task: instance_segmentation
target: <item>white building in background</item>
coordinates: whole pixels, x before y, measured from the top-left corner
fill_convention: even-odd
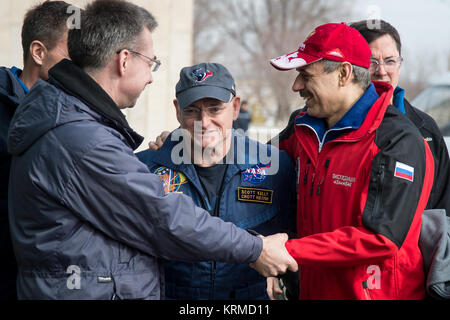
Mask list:
[[[138,150],[146,149],[148,142],[156,137],[162,130],[173,130],[178,126],[172,101],[175,96],[175,87],[181,68],[192,64],[193,28],[193,12],[194,0],[131,0],[131,2],[146,8],[154,15],[159,24],[153,35],[155,53],[162,62],[162,66],[154,76],[154,82],[146,88],[134,108],[123,110],[131,127],[146,139]],[[0,65],[23,67],[21,41],[21,28],[25,12],[34,5],[44,0],[1,0],[2,8],[0,12]],[[67,0],[65,1],[83,8],[91,0]]]

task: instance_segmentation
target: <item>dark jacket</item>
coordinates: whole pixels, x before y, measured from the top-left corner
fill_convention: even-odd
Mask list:
[[[103,89],[82,70],[68,60],[64,60],[51,69],[49,82],[39,81],[19,106],[11,124],[8,140],[8,149],[13,155],[10,180],[9,211],[12,239],[19,267],[17,284],[18,296],[22,299],[159,299],[163,293],[164,284],[160,258],[188,261],[213,260],[246,263],[257,260],[262,248],[262,240],[196,207],[190,198],[182,194],[165,194],[160,179],[149,172],[148,168],[137,159],[133,152],[144,139],[130,128],[119,108]]]
[[[211,206],[193,164],[188,163],[174,164],[171,155],[179,143],[178,138],[172,139],[173,133],[159,151],[148,150],[138,153],[138,158],[148,166],[151,172],[160,173],[160,177],[173,185],[167,192],[181,192],[191,197],[196,205],[211,211],[225,221],[233,222],[241,228],[250,229],[264,235],[290,231],[291,226],[295,231],[295,211],[296,207],[295,174],[293,162],[285,152],[281,152],[273,146],[265,145],[235,133],[233,137],[232,151],[227,159],[227,167],[216,207]],[[260,299],[268,299],[266,291],[266,279],[246,264],[234,264],[213,261],[193,263],[169,261],[165,263],[166,297],[170,299],[235,299],[239,300]],[[262,169],[270,164],[262,163],[258,154],[253,154],[258,150],[263,150],[262,155],[271,154],[270,165],[279,168],[270,175],[268,169]],[[257,192],[263,196],[258,200]],[[255,196],[246,196],[253,192]]]
[[[450,215],[450,159],[446,144],[442,135],[434,119],[427,114],[414,107],[404,98],[405,115],[413,122],[427,142],[433,155],[435,166],[435,174],[433,186],[429,200],[427,204],[427,209],[445,209],[448,217]]]
[[[427,275],[427,293],[431,298],[446,299],[450,299],[450,255],[448,251],[450,243],[450,159],[446,144],[442,135],[434,119],[429,115],[414,107],[404,98],[405,114],[415,125],[428,143],[434,158],[435,172],[433,186],[427,206],[427,210],[423,212],[423,220],[419,242],[424,262]]]
[[[11,242],[9,229],[8,214],[8,184],[11,160],[11,156],[7,151],[7,135],[10,123],[18,104],[25,96],[25,91],[20,84],[16,77],[9,68],[2,67],[0,70],[0,255],[2,263],[0,263],[0,300],[16,298],[16,278],[17,268]]]

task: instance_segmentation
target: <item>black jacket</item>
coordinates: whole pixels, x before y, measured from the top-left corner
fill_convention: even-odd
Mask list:
[[[428,143],[434,158],[435,166],[435,174],[433,186],[427,206],[427,209],[446,209],[447,216],[450,216],[450,163],[449,154],[443,137],[436,123],[432,117],[425,113],[414,107],[405,99],[404,103],[406,115],[415,125]]]
[[[15,299],[16,295],[15,281],[17,268],[11,243],[8,219],[8,184],[11,161],[11,156],[7,151],[7,134],[10,123],[18,104],[26,94],[18,80],[9,68],[1,67],[0,70],[0,255],[2,262],[0,265],[0,300],[11,299]]]

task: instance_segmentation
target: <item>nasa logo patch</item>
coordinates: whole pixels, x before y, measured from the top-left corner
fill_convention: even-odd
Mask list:
[[[262,183],[267,177],[267,169],[270,168],[271,164],[270,163],[267,165],[257,165],[247,169],[241,172],[242,183],[243,182],[249,182],[256,185]]]

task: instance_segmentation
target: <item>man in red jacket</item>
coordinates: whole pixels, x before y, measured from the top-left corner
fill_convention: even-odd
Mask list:
[[[298,238],[289,240],[285,245],[298,264],[300,269],[300,299],[419,299],[425,297],[425,283],[422,258],[418,245],[422,213],[428,200],[433,181],[434,165],[429,147],[413,124],[403,117],[401,111],[390,105],[393,87],[385,82],[370,82],[369,70],[371,53],[369,46],[360,33],[344,24],[326,24],[316,28],[300,46],[298,50],[271,60],[271,65],[280,70],[296,69],[298,73],[292,89],[306,99],[306,108],[291,119],[291,125],[279,134],[279,148],[287,151],[297,163],[298,188],[297,221]],[[276,279],[268,278],[269,296],[278,290]]]

